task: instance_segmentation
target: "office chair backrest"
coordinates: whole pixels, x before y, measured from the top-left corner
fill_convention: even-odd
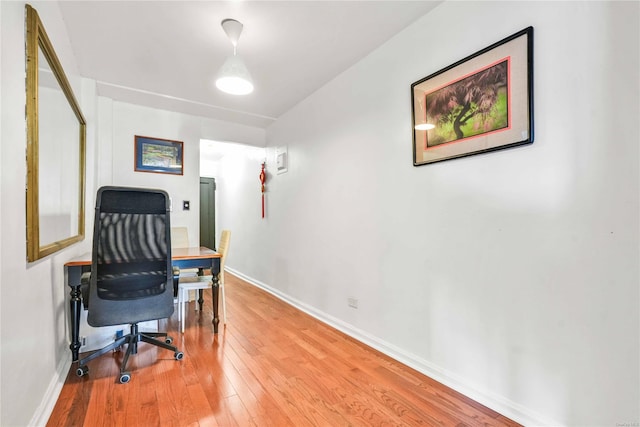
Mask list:
[[[122,187],[102,187],[97,194],[94,226],[92,260],[92,271],[89,289],[89,302],[88,323],[93,326],[105,326],[140,322],[169,317],[173,312],[173,275],[171,265],[171,249],[169,199],[167,193],[161,190],[142,189]]]

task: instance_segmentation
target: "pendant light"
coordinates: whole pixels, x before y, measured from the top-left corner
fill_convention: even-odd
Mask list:
[[[223,92],[235,95],[245,95],[251,93],[254,88],[251,76],[242,59],[237,54],[237,49],[238,41],[244,26],[238,21],[233,19],[224,19],[221,23],[222,27],[233,46],[233,55],[228,58],[218,72],[215,83],[217,88]]]

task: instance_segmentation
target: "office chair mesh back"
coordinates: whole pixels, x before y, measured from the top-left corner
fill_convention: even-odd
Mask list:
[[[171,262],[169,200],[165,192],[158,190],[105,187],[98,190],[94,228],[92,270],[89,292],[89,309],[87,321],[92,326],[105,326],[140,322],[170,317],[173,312],[173,277]]]

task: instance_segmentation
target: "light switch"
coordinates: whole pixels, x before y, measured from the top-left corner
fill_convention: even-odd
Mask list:
[[[190,210],[190,201],[186,200],[184,201],[183,202],[183,210],[188,211]]]

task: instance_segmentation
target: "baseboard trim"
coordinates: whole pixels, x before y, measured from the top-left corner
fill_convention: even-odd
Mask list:
[[[46,426],[46,425],[58,399],[66,379],[68,373],[72,363],[70,351],[65,351],[63,358],[58,365],[56,371],[51,379],[44,396],[40,404],[29,423],[29,426]]]
[[[489,408],[525,426],[562,426],[563,424],[548,418],[510,400],[489,391],[483,390],[465,380],[459,376],[383,340],[339,319],[329,315],[280,291],[264,283],[227,266],[225,270],[236,276],[310,315],[320,321],[333,327],[351,337],[412,368]]]

